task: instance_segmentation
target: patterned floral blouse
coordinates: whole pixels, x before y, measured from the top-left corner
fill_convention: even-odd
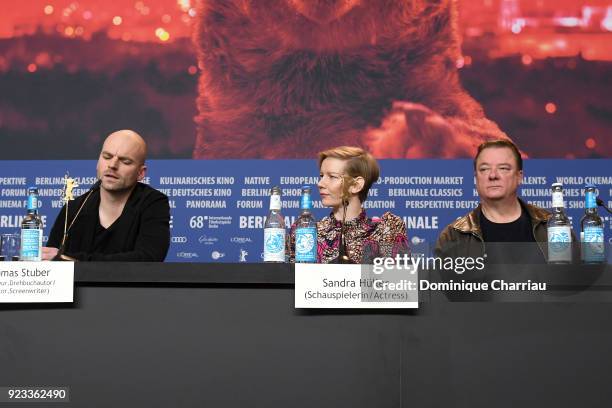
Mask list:
[[[345,223],[345,234],[346,252],[352,262],[357,263],[371,263],[373,257],[382,256],[394,256],[398,253],[408,253],[409,247],[405,224],[399,216],[387,212],[380,218],[367,218],[366,213],[363,209],[358,217]],[[317,222],[317,263],[330,263],[336,261],[339,255],[341,228],[341,221],[336,220],[332,213]],[[295,234],[296,224],[294,222],[290,231],[288,245],[290,262],[295,262]]]

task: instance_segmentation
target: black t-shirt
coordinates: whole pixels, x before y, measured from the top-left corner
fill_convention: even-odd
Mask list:
[[[486,246],[487,258],[487,263],[506,263],[510,264],[519,263],[540,263],[544,261],[543,256],[537,245],[533,232],[533,227],[529,215],[525,209],[521,205],[521,214],[519,218],[514,221],[507,223],[496,223],[488,220],[481,210],[479,216],[481,229]]]
[[[103,243],[106,239],[106,235],[107,229],[102,226],[99,220],[99,217],[96,217],[95,235],[93,243],[93,248],[96,249],[100,248]]]
[[[483,213],[481,209],[480,213],[480,224],[483,237],[485,242],[536,242],[533,234],[531,221],[527,212],[521,207],[521,214],[519,218],[514,221],[507,223],[497,223],[489,221]]]

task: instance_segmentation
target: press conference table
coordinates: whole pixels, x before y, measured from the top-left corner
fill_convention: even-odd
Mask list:
[[[293,266],[287,265],[239,264],[178,264],[80,263],[75,265],[75,304],[43,305],[0,305],[0,386],[70,386],[71,403],[56,406],[111,407],[269,407],[512,407],[523,406],[588,407],[611,407],[612,333],[612,284],[610,268],[592,273],[589,287],[564,283],[544,301],[504,302],[450,302],[438,293],[425,298],[418,310],[296,310],[293,306]],[[20,407],[48,405],[20,403]]]

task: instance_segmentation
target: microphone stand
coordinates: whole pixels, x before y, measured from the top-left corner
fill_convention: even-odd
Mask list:
[[[345,183],[345,177],[343,174],[342,179],[342,201],[343,213],[340,233],[339,254],[336,259],[337,263],[344,264],[352,264],[354,263],[347,254],[345,238],[345,226],[347,209],[349,202],[349,194],[348,187]]]
[[[339,254],[338,258],[339,264],[351,264],[353,263],[350,259],[347,253],[346,248],[345,238],[344,236],[345,232],[345,228],[346,214],[348,203],[346,200],[343,200],[343,217],[341,225]]]

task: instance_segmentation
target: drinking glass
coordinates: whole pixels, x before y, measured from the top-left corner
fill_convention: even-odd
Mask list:
[[[20,234],[2,234],[0,237],[0,255],[3,256],[6,261],[18,260],[20,249]]]

